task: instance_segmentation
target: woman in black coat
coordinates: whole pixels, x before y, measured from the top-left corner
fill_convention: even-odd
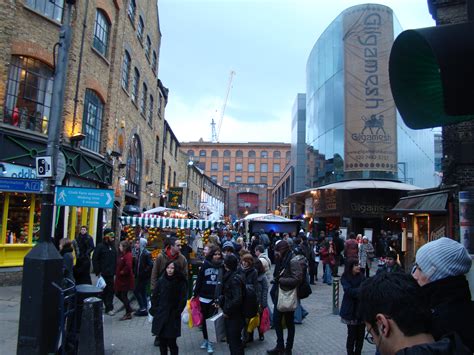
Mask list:
[[[178,354],[178,348],[176,340],[181,334],[181,314],[186,304],[187,298],[186,290],[187,288],[186,280],[180,271],[178,266],[175,262],[171,261],[166,264],[165,271],[158,281],[156,286],[153,292],[151,300],[152,306],[149,313],[154,317],[152,325],[152,333],[160,339],[160,354],[168,354],[168,346],[172,355]]]
[[[360,355],[362,350],[364,339],[365,325],[358,317],[357,311],[359,300],[359,287],[365,278],[361,270],[358,259],[352,258],[346,261],[345,269],[341,279],[341,283],[343,287],[344,293],[340,311],[341,322],[347,325],[348,333],[346,343],[347,355]]]

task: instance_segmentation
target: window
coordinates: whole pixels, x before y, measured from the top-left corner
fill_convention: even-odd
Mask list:
[[[255,151],[251,150],[248,152],[248,157],[251,158],[255,158],[256,156],[256,155]]]
[[[273,172],[275,173],[279,173],[280,171],[280,164],[273,164]]]
[[[211,175],[211,179],[213,182],[217,182],[217,176],[215,175]]]
[[[150,37],[147,35],[145,47],[145,55],[148,60],[150,59],[151,42]]]
[[[211,171],[218,171],[218,163],[216,162],[211,162]]]
[[[261,165],[260,163],[260,172],[264,172],[264,173],[268,172],[268,165],[266,163],[262,163]]]
[[[51,107],[53,80],[53,70],[41,62],[32,58],[20,56],[12,56],[8,74],[8,78],[4,108],[4,122],[8,124],[29,130],[47,134],[48,123]]]
[[[152,95],[150,95],[149,98],[148,116],[148,121],[151,126],[153,119],[154,102],[154,99]]]
[[[206,156],[206,150],[200,150],[199,155],[199,156],[204,157]]]
[[[266,185],[267,181],[267,176],[265,175],[263,176],[261,176],[260,179],[260,183],[265,183]]]
[[[235,166],[235,170],[240,172],[241,170],[242,172],[242,163],[236,163]]]
[[[131,59],[130,55],[127,50],[126,52],[125,50],[122,66],[122,86],[127,92],[129,89],[130,74],[131,64]]]
[[[243,152],[241,150],[237,150],[236,153],[236,157],[241,158],[243,157]]]
[[[64,7],[64,0],[57,0],[53,2],[48,0],[26,0],[26,5],[32,8],[40,13],[45,16],[59,22],[62,22],[63,11]]]
[[[155,147],[155,162],[159,163],[159,156],[160,140],[158,136],[156,136]]]
[[[139,18],[137,32],[137,38],[139,39],[140,43],[143,43],[144,27],[144,23],[142,17],[140,16]]]
[[[255,164],[253,163],[249,163],[248,166],[248,172],[255,172]]]
[[[153,73],[157,74],[156,73],[157,61],[157,56],[155,50],[153,50],[152,58],[152,62],[151,65]]]
[[[235,178],[235,182],[240,183],[242,182],[242,176],[236,176]]]
[[[276,185],[277,184],[279,180],[279,176],[273,176],[272,181],[272,185]]]
[[[230,171],[230,163],[224,163],[223,166],[223,171]]]
[[[253,176],[248,176],[248,183],[255,183],[255,177]]]
[[[230,157],[231,155],[231,154],[230,150],[224,150],[223,156],[226,157]]]
[[[190,157],[194,157],[194,151],[192,150],[188,150],[187,154],[189,158]]]
[[[161,92],[159,92],[159,99],[157,105],[157,111],[160,118],[161,118],[161,110],[163,98],[163,96]]]
[[[135,0],[130,0],[129,3],[128,10],[127,10],[129,18],[131,19],[132,23],[134,23],[136,14],[136,4]]]
[[[217,150],[212,150],[211,153],[211,157],[218,157],[219,155]]]
[[[143,116],[144,115],[146,114],[147,106],[147,102],[148,94],[147,85],[144,83],[143,82],[142,93],[140,103],[140,112]]]
[[[95,152],[99,152],[101,133],[102,122],[102,118],[104,106],[96,93],[90,89],[86,89],[85,99],[84,103],[83,124],[82,130],[86,136],[83,142],[83,147],[87,148]]]
[[[225,175],[223,177],[223,182],[224,184],[228,184],[229,182],[229,176]]]
[[[173,172],[173,186],[176,186],[176,172]]]
[[[134,75],[133,79],[131,97],[132,101],[136,103],[138,98],[139,90],[140,73],[139,72],[137,68],[135,68],[134,71]]]
[[[95,27],[94,31],[93,46],[97,51],[104,56],[107,56],[108,48],[110,27],[110,23],[105,14],[102,10],[97,10],[96,13]]]
[[[277,159],[281,158],[281,154],[280,151],[274,151],[273,154],[273,158],[276,158]]]
[[[290,160],[291,156],[291,151],[287,151],[285,155],[287,160]]]
[[[205,171],[206,167],[205,162],[198,162],[196,165],[197,167],[204,171]]]
[[[175,159],[177,159],[177,156],[178,152],[177,154],[178,150],[178,143],[175,144],[174,155]]]
[[[261,151],[261,155],[260,153],[261,158],[268,158],[268,152],[266,151]]]

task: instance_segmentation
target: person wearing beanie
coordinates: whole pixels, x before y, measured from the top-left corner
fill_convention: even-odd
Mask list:
[[[135,313],[136,316],[147,316],[147,306],[148,300],[146,291],[148,285],[150,281],[151,273],[153,265],[151,254],[146,248],[147,243],[147,239],[141,237],[136,243],[135,247],[136,249],[136,256],[134,260],[134,264],[135,284],[134,294],[136,298],[139,305],[139,309]]]
[[[435,339],[439,340],[442,336],[450,332],[456,332],[467,347],[474,353],[474,328],[471,323],[474,318],[474,303],[471,299],[470,289],[465,275],[471,268],[472,260],[463,245],[449,238],[443,237],[426,244],[419,249],[416,254],[416,260],[412,272],[412,276],[422,288],[425,300],[430,306],[433,318],[432,327],[432,333]]]

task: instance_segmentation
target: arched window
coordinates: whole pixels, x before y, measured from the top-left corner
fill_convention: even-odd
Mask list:
[[[54,80],[53,70],[45,64],[38,60],[29,57],[21,56],[12,56],[10,61],[6,93],[4,104],[4,118],[2,122],[25,129],[42,133],[47,134],[47,130],[51,107],[52,91]]]
[[[231,155],[231,154],[230,150],[224,150],[223,155],[225,157],[230,157]]]
[[[256,156],[256,154],[254,150],[250,150],[248,153],[248,157],[251,158],[255,158]]]
[[[150,59],[151,40],[149,36],[147,35],[145,46],[145,55],[147,59]]]
[[[62,22],[63,11],[64,7],[64,0],[48,1],[26,0],[26,5],[31,8],[32,8],[41,14],[58,22]]]
[[[129,3],[128,9],[127,11],[130,18],[132,22],[133,23],[134,23],[136,14],[136,4],[135,0],[130,0]]]
[[[126,192],[134,195],[138,195],[139,191],[141,177],[142,163],[142,153],[140,141],[138,135],[133,135],[130,144],[127,156],[127,160],[126,179],[127,180],[126,187]]]
[[[148,94],[147,85],[144,83],[143,82],[142,93],[140,103],[140,113],[145,116],[146,115],[147,107]]]
[[[136,67],[134,70],[134,75],[133,79],[131,97],[132,101],[136,103],[138,99],[139,89],[140,73]]]
[[[142,44],[143,41],[144,31],[144,22],[141,16],[139,16],[139,18],[137,30],[137,36],[139,40]]]
[[[127,91],[129,90],[130,76],[131,63],[131,59],[130,55],[127,50],[126,52],[125,50],[124,54],[122,66],[122,87]]]
[[[149,98],[149,103],[148,118],[148,122],[151,124],[153,120],[154,103],[154,99],[152,95],[150,95]]]
[[[152,58],[152,62],[151,65],[153,73],[157,74],[156,73],[157,61],[157,57],[156,52],[157,51],[153,50]]]
[[[200,150],[199,155],[200,156],[205,157],[206,155],[206,150]]]
[[[105,57],[108,54],[109,38],[110,29],[111,25],[104,11],[101,10],[97,10],[96,13],[95,25],[93,43],[93,47],[101,54]]]
[[[219,155],[217,150],[212,150],[211,153],[211,157],[218,157]]]
[[[188,153],[188,157],[194,157],[194,151],[192,150],[188,150],[187,155]]]
[[[241,150],[237,150],[236,153],[236,157],[238,158],[242,158],[243,156],[243,152]]]
[[[277,159],[281,158],[281,154],[280,151],[274,151],[273,154],[273,158],[276,158]]]
[[[268,158],[268,152],[266,151],[261,151],[260,157],[263,158]]]
[[[92,90],[86,89],[84,104],[83,121],[83,126],[82,130],[86,135],[84,140],[82,146],[91,150],[95,152],[99,152],[101,135],[102,120],[104,108],[104,106],[102,102],[96,93]]]

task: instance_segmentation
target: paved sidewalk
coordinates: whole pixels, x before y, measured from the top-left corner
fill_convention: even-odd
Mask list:
[[[313,294],[303,301],[303,305],[310,313],[301,325],[296,325],[296,333],[294,349],[293,353],[298,355],[309,354],[339,355],[346,353],[345,346],[347,331],[346,325],[342,324],[339,317],[332,314],[332,287],[319,282],[313,287]],[[138,354],[142,355],[159,353],[159,349],[153,346],[153,338],[151,334],[151,324],[147,322],[147,317],[135,317],[128,321],[118,321],[124,311],[112,317],[104,315],[104,336],[106,355],[133,354]],[[0,320],[0,354],[16,354],[21,286],[12,287],[0,287],[0,306],[2,310]],[[202,334],[197,328],[190,329],[183,324],[182,329],[182,336],[177,339],[181,354],[198,355],[208,354],[203,350],[199,349],[202,339]],[[265,335],[265,340],[261,343],[258,338],[245,349],[246,354],[265,354],[267,349],[275,347],[276,341],[275,330],[270,330]],[[229,354],[227,343],[221,343],[215,345],[215,354]],[[375,347],[365,342],[362,354],[375,354]],[[116,309],[120,307],[120,302],[115,298]],[[340,301],[342,301],[342,289],[341,287]],[[136,302],[131,305],[136,307]]]

